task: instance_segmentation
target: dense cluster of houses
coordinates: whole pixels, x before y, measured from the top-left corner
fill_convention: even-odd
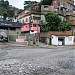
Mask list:
[[[41,34],[41,38],[43,38],[45,39],[46,38],[47,38],[46,41],[43,41],[47,43],[47,44],[58,45],[74,45],[75,43],[75,36],[74,38],[75,34],[75,9],[74,0],[53,0],[52,5],[51,6],[47,5],[42,5],[41,8],[41,12],[45,14],[45,13],[50,12],[54,12],[58,14],[62,21],[65,20],[67,20],[71,22],[71,30],[70,31],[58,32],[49,32],[44,36],[47,36],[47,37],[44,38],[44,37],[43,34],[45,33],[42,33]],[[42,18],[44,18],[44,15],[42,15],[41,19],[45,21],[46,20]]]
[[[14,19],[12,20],[15,22],[9,22],[1,21],[0,26],[0,32],[5,32],[8,37],[8,41],[22,42],[26,42],[30,40],[34,42],[35,44],[38,38],[41,38],[39,39],[42,43],[43,42],[49,45],[49,44],[54,45],[74,45],[75,43],[75,9],[74,0],[53,0],[51,5],[41,5],[41,13],[39,12],[34,11],[36,12],[31,11],[34,9],[32,8],[37,8],[38,6],[38,2],[36,3],[31,7],[18,13],[18,16]],[[62,32],[57,31],[41,32],[40,31],[40,23],[41,21],[46,22],[44,14],[48,13],[49,12],[54,12],[58,14],[62,21],[65,20],[65,21],[67,20],[71,22],[71,30],[69,31],[60,31]]]

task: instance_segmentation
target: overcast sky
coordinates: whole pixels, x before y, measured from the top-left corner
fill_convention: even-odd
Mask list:
[[[23,5],[24,4],[24,1],[26,1],[26,0],[8,0],[9,1],[10,5],[17,7],[17,8],[23,9],[24,6]],[[40,0],[30,0],[30,1],[40,1]],[[28,0],[27,0],[28,1]]]

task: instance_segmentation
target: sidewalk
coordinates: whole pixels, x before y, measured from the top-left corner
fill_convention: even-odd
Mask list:
[[[44,43],[42,43],[40,41],[39,46],[34,45],[36,46],[35,47],[43,48],[52,49],[57,47],[59,46],[48,45]]]
[[[6,46],[13,46],[26,47],[34,47],[41,48],[54,49],[62,47],[60,48],[65,47],[67,46],[59,46],[47,45],[43,43],[39,42],[39,46],[35,45],[35,44],[30,46],[22,44],[14,43],[0,43],[0,46],[3,46],[1,45]]]
[[[40,42],[38,47],[36,44],[35,46],[35,44],[30,46],[26,45],[24,45],[16,43],[10,43],[8,44],[14,46],[27,47],[32,47],[45,48],[49,48],[50,49],[55,48],[60,46],[57,46],[47,45],[45,44]]]
[[[27,47],[32,47],[45,48],[50,48],[54,46],[50,45],[47,45],[43,43],[42,44],[40,41],[39,46],[35,45],[35,44],[30,46],[22,44],[14,43],[7,43],[5,44],[10,46],[12,46],[10,45],[14,46]]]

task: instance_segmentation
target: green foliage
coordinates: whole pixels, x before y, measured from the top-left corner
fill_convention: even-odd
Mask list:
[[[60,22],[58,29],[60,31],[70,30],[71,23],[68,21],[62,21],[64,22]]]
[[[42,6],[41,1],[38,5],[38,11],[41,12],[41,4]]]
[[[47,32],[51,29],[50,28],[48,25],[43,25],[45,26],[41,26],[41,32]]]
[[[6,20],[7,14],[7,12],[5,11],[2,13],[4,17],[4,20]]]
[[[70,28],[71,23],[67,21],[63,21],[63,23],[57,14],[50,12],[52,13],[47,13],[45,16],[46,21],[47,23],[46,24],[42,24],[41,29],[41,30],[45,32],[50,31],[63,31],[71,29]]]
[[[14,17],[15,16],[15,12],[17,12],[18,14],[19,10],[19,9],[12,6],[9,6],[8,10],[7,11],[8,15],[6,16],[10,17]]]
[[[44,31],[47,32],[49,32],[47,31],[51,28],[46,24],[46,22],[41,21],[40,23],[41,27],[41,31],[44,32]]]
[[[41,0],[41,3],[40,1],[37,9],[35,9],[36,11],[41,12],[41,5],[51,5],[52,1],[53,0]],[[33,5],[34,5],[35,2],[36,4],[36,1],[24,1],[24,9],[27,9]]]
[[[1,0],[0,3],[0,15],[4,16],[4,19],[6,19],[6,17],[14,17],[15,11],[18,11],[16,10],[20,11],[19,10],[18,8],[11,6],[10,6],[8,1],[7,0],[5,1],[6,0]]]
[[[33,5],[36,1],[24,1],[24,9],[27,9]]]
[[[1,0],[0,3],[0,12],[1,10],[0,14],[2,14],[2,12],[7,10],[9,6],[9,2],[7,1]]]
[[[61,20],[57,14],[50,12],[52,13],[47,13],[45,16],[47,23],[47,24],[49,28],[49,30],[53,31],[57,31],[58,30],[58,26],[61,21]]]

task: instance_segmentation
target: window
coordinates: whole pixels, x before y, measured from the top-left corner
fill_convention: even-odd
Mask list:
[[[36,20],[40,20],[40,17],[33,16],[33,19]]]
[[[31,17],[30,15],[29,20],[32,20],[32,16]]]
[[[28,18],[26,18],[26,22],[28,22]]]
[[[44,10],[48,10],[48,6],[44,6]]]
[[[65,6],[65,3],[63,3],[63,6]]]
[[[33,24],[33,27],[36,27],[36,24]]]
[[[24,23],[24,19],[23,18],[22,23]]]

